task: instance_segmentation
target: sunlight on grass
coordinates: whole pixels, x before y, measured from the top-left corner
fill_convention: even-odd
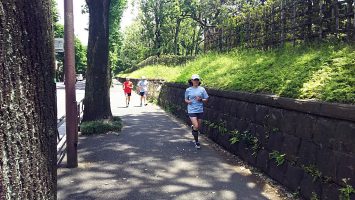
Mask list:
[[[301,93],[300,97],[302,98],[313,99],[320,99],[320,93],[322,90],[322,89],[327,85],[325,84],[331,80],[331,76],[332,70],[330,67],[326,67],[321,69],[312,75],[312,77],[308,82],[304,83],[302,88],[301,89]]]
[[[236,49],[227,53],[220,53],[212,52],[198,56],[194,61],[189,62],[184,66],[168,67],[160,65],[154,66],[148,66],[138,70],[130,74],[122,74],[119,76],[129,76],[133,78],[138,78],[143,75],[149,78],[162,78],[172,82],[186,83],[192,74],[199,74],[202,79],[203,85],[209,87],[218,89],[243,91],[272,94],[285,97],[308,99],[314,99],[332,102],[351,103],[355,103],[355,47],[347,44],[313,44],[315,45],[293,47],[287,44],[285,48],[276,50],[266,51],[251,49]]]
[[[185,68],[182,66],[172,67],[168,67],[163,65],[159,65],[151,66],[151,65],[140,69],[128,74],[118,74],[118,76],[125,77],[135,78],[139,78],[143,76],[146,76],[147,78],[154,79],[164,79],[167,81],[172,81],[176,76],[177,75],[181,73],[181,71]]]

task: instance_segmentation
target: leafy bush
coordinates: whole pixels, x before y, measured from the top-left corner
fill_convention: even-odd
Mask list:
[[[274,150],[273,152],[269,153],[269,158],[271,159],[275,159],[275,161],[277,164],[277,166],[279,166],[283,164],[285,160],[285,155],[287,154],[282,154],[279,152]]]
[[[102,134],[106,133],[110,131],[121,131],[122,127],[122,122],[120,118],[116,116],[111,120],[105,120],[93,121],[83,122],[80,126],[81,133],[84,135]]]

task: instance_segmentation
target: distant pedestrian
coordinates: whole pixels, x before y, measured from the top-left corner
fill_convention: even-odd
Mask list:
[[[187,106],[188,112],[188,114],[192,124],[192,134],[194,138],[195,147],[198,149],[200,148],[200,144],[198,140],[199,128],[200,130],[202,122],[203,114],[203,103],[207,103],[209,97],[205,89],[206,88],[204,88],[200,86],[201,84],[199,75],[195,74],[194,74],[189,81],[190,87],[186,89],[185,94],[185,102],[189,105]]]
[[[130,102],[131,92],[132,94],[133,83],[129,80],[131,79],[127,77],[125,82],[123,84],[123,88],[126,99],[126,107],[128,107]]]
[[[138,90],[141,97],[140,102],[140,106],[144,105],[143,104],[143,102],[145,106],[147,106],[146,99],[147,99],[148,87],[148,81],[147,81],[145,76],[142,76],[140,81],[138,82],[137,87],[138,85]]]

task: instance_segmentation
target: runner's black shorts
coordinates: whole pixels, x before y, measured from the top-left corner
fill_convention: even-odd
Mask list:
[[[196,117],[198,119],[203,119],[203,113],[188,113],[188,115],[191,119],[191,117]]]
[[[131,93],[124,93],[128,96],[131,96]]]
[[[140,96],[144,96],[145,94],[145,92],[140,92]]]

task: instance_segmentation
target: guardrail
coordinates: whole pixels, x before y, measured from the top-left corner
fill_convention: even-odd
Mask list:
[[[59,165],[61,163],[65,156],[66,152],[66,133],[65,133],[62,135],[59,134],[59,130],[57,133],[57,165]],[[80,129],[80,124],[82,119],[82,115],[84,108],[83,100],[81,100],[77,105],[78,129],[79,131]],[[57,120],[57,129],[59,129],[61,125],[62,126],[65,121],[65,115],[62,116],[62,117]]]

